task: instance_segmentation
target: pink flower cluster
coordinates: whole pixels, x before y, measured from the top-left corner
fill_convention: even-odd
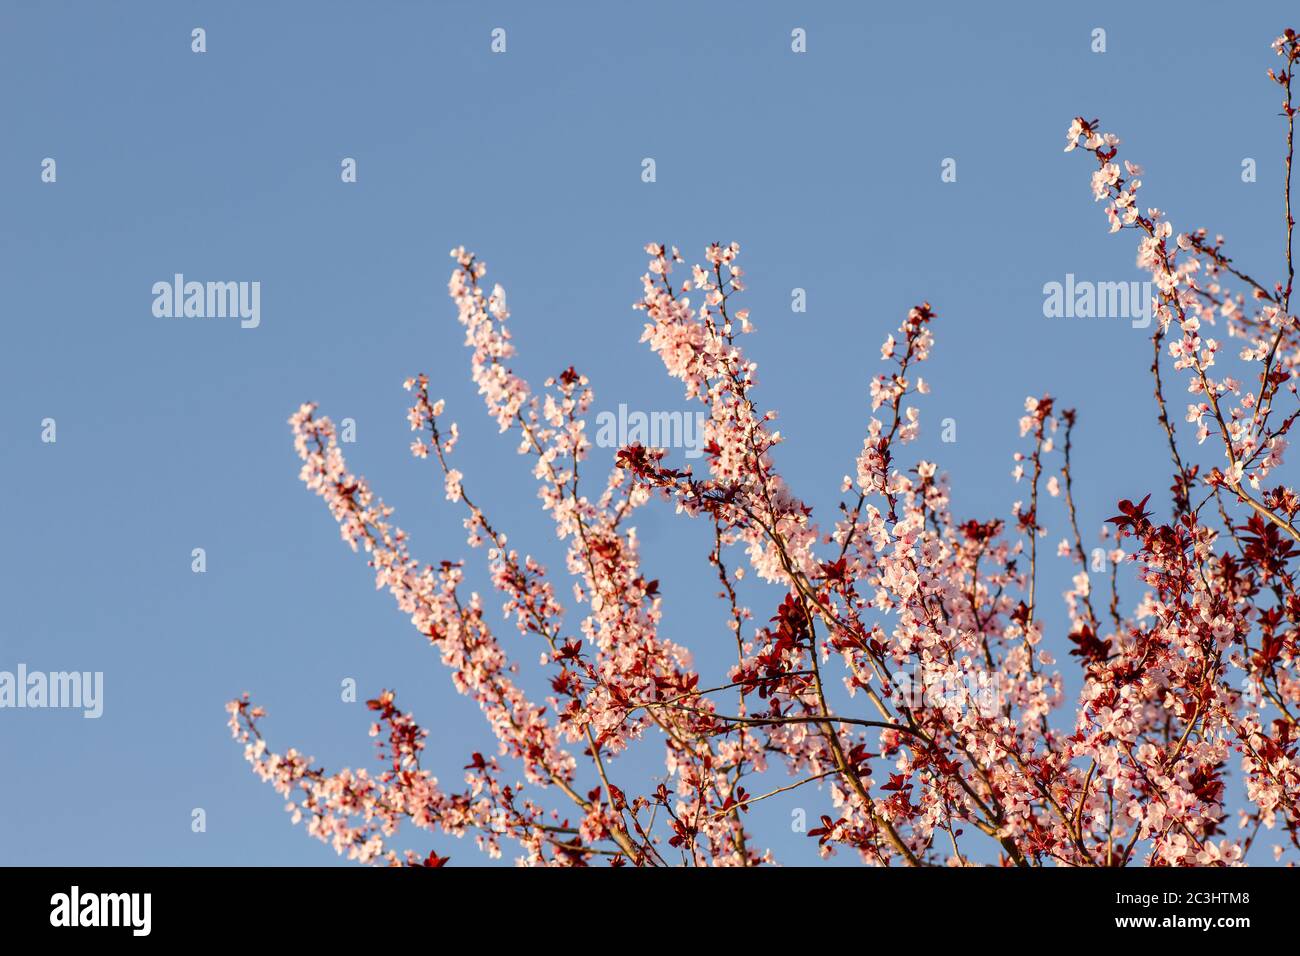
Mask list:
[[[1170,522],[1161,524],[1142,501],[1121,501],[1091,559],[1077,520],[1071,449],[1077,415],[1046,396],[1027,398],[1013,476],[1026,490],[1006,519],[960,520],[951,515],[948,480],[935,462],[900,460],[922,425],[915,399],[931,388],[918,371],[933,350],[936,313],[927,302],[912,308],[880,350],[886,370],[871,380],[866,434],[835,521],[825,529],[778,471],[776,413],[759,405],[756,367],[739,342],[751,329],[737,244],[708,246],[703,263],[687,270],[679,250],[652,243],[640,301],[645,341],[704,414],[704,469],[672,466],[664,449],[626,446],[590,495],[580,479],[590,460],[584,417],[594,398],[587,378],[569,367],[536,392],[515,371],[504,289],[485,289],[486,265],[460,248],[448,288],[467,336],[473,380],[499,430],[515,434],[564,549],[572,611],[547,567],[516,548],[476,502],[472,480],[450,464],[458,432],[422,375],[408,380],[414,457],[437,463],[447,498],[463,511],[469,545],[480,549],[519,653],[508,651],[478,593],[465,594],[462,564],[420,565],[388,508],[345,464],[330,421],[305,404],[291,419],[303,482],[325,501],[350,547],[364,549],[377,581],[439,653],[457,691],[475,700],[498,741],[494,756],[471,755],[459,794],[448,794],[420,763],[425,734],[387,691],[371,702],[384,770],[325,773],[296,751],[269,752],[248,696],[230,703],[231,726],[259,777],[272,783],[312,834],[359,861],[442,865],[448,857],[392,849],[398,825],[476,839],[493,856],[509,842],[526,864],[753,865],[773,861],[745,818],[751,806],[813,783],[828,787],[833,810],[808,831],[824,855],[848,849],[866,863],[963,866],[991,858],[1015,866],[1240,865],[1266,830],[1277,853],[1300,846],[1300,682],[1297,493],[1276,481],[1295,417],[1300,330],[1291,311],[1291,82],[1300,47],[1291,30],[1276,41],[1288,131],[1285,279],[1267,287],[1239,268],[1203,229],[1176,234],[1164,212],[1139,207],[1140,168],[1117,162],[1119,139],[1078,117],[1069,128],[1067,151],[1081,148],[1098,160],[1091,187],[1114,231],[1139,231],[1138,265],[1153,276],[1155,417],[1174,463]],[[694,671],[688,650],[663,632],[660,583],[645,572],[630,515],[657,497],[712,528],[708,562],[725,606],[735,664],[709,682]],[[1065,599],[1068,645],[1084,681],[1070,721],[1057,719],[1065,694],[1045,630],[1037,578],[1052,508],[1065,530],[1055,555],[1077,567]],[[1180,442],[1161,367],[1169,360],[1191,395],[1184,421],[1222,445],[1223,462],[1204,471]],[[619,755],[649,738],[664,746],[663,781],[627,781]],[[517,684],[515,660],[532,653],[549,675],[551,694],[534,702]],[[1221,324],[1225,337],[1241,339],[1242,378],[1219,371],[1227,351],[1209,332]],[[992,703],[965,693],[899,694],[900,674],[924,687],[995,689]],[[748,572],[772,603],[761,625],[739,595]],[[1130,615],[1121,612],[1120,564],[1145,588]],[[1237,821],[1229,820],[1228,778],[1237,767],[1245,788]],[[1110,594],[1093,593],[1098,572]]]

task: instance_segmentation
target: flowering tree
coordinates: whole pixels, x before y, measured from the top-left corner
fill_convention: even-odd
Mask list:
[[[835,811],[808,832],[826,854],[848,847],[869,864],[963,865],[995,855],[1003,865],[1220,865],[1241,863],[1265,829],[1277,855],[1300,843],[1300,799],[1297,551],[1299,496],[1275,477],[1294,420],[1300,329],[1289,309],[1294,275],[1291,250],[1292,79],[1300,44],[1290,29],[1272,44],[1285,65],[1269,75],[1283,90],[1286,128],[1285,279],[1269,286],[1245,273],[1203,229],[1176,234],[1162,211],[1138,207],[1139,167],[1117,161],[1119,139],[1078,117],[1066,145],[1096,157],[1092,187],[1114,230],[1140,233],[1138,262],[1157,286],[1152,366],[1158,422],[1173,460],[1172,513],[1164,523],[1147,509],[1151,488],[1138,485],[1110,520],[1108,594],[1094,593],[1075,511],[1070,442],[1077,415],[1047,397],[1027,399],[1015,474],[1029,489],[1009,520],[954,520],[946,480],[933,462],[900,463],[920,424],[908,397],[929,390],[918,370],[933,348],[931,305],[915,306],[880,351],[888,371],[873,379],[867,434],[835,522],[825,530],[779,473],[772,451],[782,439],[756,397],[755,370],[738,342],[750,330],[737,245],[716,245],[678,282],[679,252],[653,243],[643,284],[644,340],[705,413],[706,471],[672,467],[664,449],[623,447],[598,494],[579,481],[590,453],[582,416],[594,400],[587,378],[570,367],[537,393],[508,366],[513,353],[504,290],[485,287],[486,264],[459,248],[449,287],[472,354],[472,375],[499,430],[515,434],[566,551],[577,624],[567,617],[551,572],[514,548],[451,459],[458,433],[422,375],[408,381],[414,456],[434,461],[518,633],[508,651],[479,595],[465,593],[461,563],[419,564],[387,506],[345,465],[331,422],[308,403],[290,418],[305,484],[325,501],[348,545],[365,550],[377,579],[439,654],[458,691],[476,700],[499,743],[496,754],[470,754],[460,788],[446,788],[421,761],[426,733],[387,691],[370,702],[383,770],[326,772],[298,751],[272,752],[259,730],[263,711],[245,696],[228,704],[231,728],[257,773],[287,799],[293,820],[356,861],[441,865],[448,857],[390,848],[399,824],[476,839],[494,857],[509,843],[531,864],[761,864],[773,857],[745,824],[749,807],[815,781],[828,787]],[[693,671],[689,652],[662,634],[659,584],[644,573],[629,516],[657,496],[712,528],[711,564],[735,642],[735,666],[708,679]],[[1064,598],[1083,687],[1071,722],[1061,718],[1062,681],[1044,641],[1036,579],[1048,497],[1062,501],[1060,554],[1079,567]],[[1223,445],[1223,466],[1195,464],[1167,406],[1166,355],[1186,380],[1197,444]],[[635,785],[614,761],[635,739],[661,738],[669,783]],[[538,702],[521,690],[513,660],[541,653],[552,694]],[[780,597],[758,625],[736,586],[748,570]],[[1249,370],[1240,378],[1218,373],[1221,342],[1201,332],[1221,323]],[[1130,564],[1146,590],[1131,614],[1121,613],[1117,564]],[[1226,780],[1234,764],[1244,787],[1238,821],[1230,821]],[[790,777],[758,793],[745,786],[782,770]]]

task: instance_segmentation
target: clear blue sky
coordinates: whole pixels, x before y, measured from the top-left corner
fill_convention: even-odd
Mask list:
[[[536,383],[573,362],[593,379],[597,408],[683,409],[679,388],[638,340],[643,243],[664,240],[694,259],[711,240],[741,242],[765,405],[781,410],[781,468],[827,524],[861,442],[880,342],[924,298],[939,312],[918,456],[936,459],[953,477],[957,517],[1006,517],[1023,492],[1009,478],[1023,397],[1048,391],[1081,411],[1076,443],[1082,527],[1091,538],[1120,497],[1167,496],[1168,456],[1152,412],[1148,335],[1119,321],[1044,319],[1042,285],[1071,273],[1096,280],[1137,280],[1132,236],[1112,237],[1090,195],[1088,158],[1060,152],[1073,115],[1099,116],[1146,168],[1144,201],[1168,210],[1175,227],[1226,233],[1236,257],[1273,281],[1281,259],[1281,128],[1269,41],[1295,18],[1295,4],[1210,5],[1088,4],[679,3],[3,3],[0,7],[0,269],[6,312],[0,372],[4,547],[0,552],[0,668],[104,671],[105,712],[96,722],[69,711],[0,711],[0,863],[330,864],[335,854],[290,825],[279,798],[251,775],[226,729],[222,703],[246,689],[271,712],[265,726],[274,747],[298,746],[332,768],[372,761],[364,705],[339,702],[340,680],[355,677],[363,698],[389,686],[432,732],[427,758],[447,782],[489,736],[473,705],[453,692],[446,673],[300,482],[285,419],[304,400],[359,426],[349,460],[393,506],[425,562],[465,555],[459,513],[443,500],[433,470],[409,458],[403,378],[427,371],[464,433],[457,466],[515,541],[562,574],[562,557],[523,462],[482,413],[445,285],[454,244],[477,250],[509,292],[521,371]],[[731,650],[706,560],[707,531],[653,505],[641,520],[647,570],[666,592],[665,631],[693,648],[705,673],[719,674]],[[196,279],[261,281],[261,327],[154,318],[150,286],[179,272]],[[752,823],[785,862],[812,861],[815,841],[788,831],[789,809],[829,810],[825,791],[756,807]],[[1068,565],[1050,559],[1042,586],[1057,625]],[[471,842],[422,837],[413,845],[476,862]],[[939,444],[937,422],[957,418],[958,443]],[[358,159],[359,183],[340,183],[341,158]],[[508,53],[489,53],[492,28],[507,29]],[[790,52],[792,28],[808,30],[808,54]],[[807,289],[808,312],[790,313],[791,288]],[[1258,160],[1258,183],[1240,182],[1242,158]],[[1089,52],[1092,28],[1107,29],[1107,53]],[[43,158],[57,159],[57,184],[39,181]],[[57,419],[58,443],[40,442],[42,419]],[[629,760],[660,773],[660,748]],[[194,547],[207,549],[207,574],[190,572]],[[642,158],[657,160],[657,183],[640,182]],[[957,159],[957,183],[939,181],[944,157]],[[206,809],[207,833],[190,832],[192,808]],[[202,26],[209,51],[191,53],[190,30]],[[1070,674],[1058,627],[1050,640]]]

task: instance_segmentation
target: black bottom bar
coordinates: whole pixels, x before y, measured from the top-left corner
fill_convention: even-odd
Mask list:
[[[969,942],[990,932],[999,939],[1042,944],[1053,938],[1085,938],[1100,931],[1152,939],[1166,932],[1197,933],[1229,946],[1239,933],[1291,930],[1300,877],[1286,869],[944,870],[769,869],[749,871],[610,872],[595,870],[545,873],[515,869],[443,869],[418,873],[358,868],[291,869],[245,868],[0,868],[0,917],[7,939],[38,935],[179,941],[319,943],[395,932],[450,939],[467,927],[479,927],[485,942],[544,942],[560,932],[575,942],[600,942],[615,925],[621,938],[635,926],[658,927],[670,939],[674,920],[698,927],[700,918],[735,924],[753,942],[758,931],[766,949],[784,931],[794,940],[819,926],[861,927],[863,942],[898,936],[915,940]]]

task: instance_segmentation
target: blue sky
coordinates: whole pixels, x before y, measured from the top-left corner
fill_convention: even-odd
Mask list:
[[[1293,4],[1183,4],[1177,17],[1156,5],[770,3],[740,5],[564,3],[0,4],[0,273],[7,309],[0,382],[6,545],[0,555],[0,668],[104,671],[104,717],[90,721],[71,711],[0,711],[0,863],[332,864],[333,852],[290,826],[278,796],[251,776],[225,726],[222,703],[246,689],[271,712],[265,727],[274,747],[298,746],[332,768],[371,761],[364,705],[339,702],[340,680],[355,677],[363,698],[389,686],[431,732],[428,762],[453,782],[468,753],[491,745],[485,726],[301,484],[285,418],[304,400],[358,424],[348,460],[392,506],[425,562],[466,555],[460,519],[429,466],[410,459],[402,379],[424,370],[463,429],[457,467],[514,540],[561,572],[562,556],[524,463],[482,413],[445,285],[455,244],[475,249],[509,291],[520,371],[536,383],[572,363],[590,376],[601,408],[685,409],[679,388],[642,344],[636,302],[647,240],[675,244],[694,260],[712,240],[741,243],[764,404],[781,410],[783,472],[827,524],[861,442],[880,342],[925,298],[939,314],[917,456],[935,459],[953,478],[956,517],[1006,517],[1022,492],[1009,478],[1024,396],[1049,391],[1081,414],[1075,442],[1082,527],[1091,538],[1120,497],[1167,496],[1168,456],[1152,411],[1148,335],[1119,320],[1045,320],[1042,286],[1071,274],[1096,280],[1139,280],[1131,236],[1112,237],[1088,190],[1088,158],[1061,152],[1072,116],[1100,117],[1145,168],[1143,200],[1167,210],[1177,230],[1201,226],[1226,234],[1236,257],[1273,281],[1281,260],[1281,125],[1269,43],[1295,13]],[[640,521],[646,567],[666,593],[665,631],[692,647],[704,672],[718,675],[731,652],[707,563],[708,530],[652,505]],[[261,326],[154,318],[151,285],[180,271],[193,279],[260,281]],[[752,823],[785,862],[811,862],[816,841],[789,832],[789,808],[828,811],[828,795],[808,786],[793,800],[756,807]],[[1051,559],[1042,579],[1047,613],[1059,624],[1068,565]],[[476,862],[471,842],[422,837],[413,845]],[[956,417],[959,441],[941,445],[936,424]],[[358,183],[340,182],[342,158],[358,160]],[[507,30],[507,53],[490,54],[492,28]],[[207,30],[207,53],[190,52],[192,28]],[[807,289],[807,312],[790,312],[792,288]],[[794,27],[807,30],[808,53],[790,52]],[[1089,51],[1094,27],[1108,31],[1105,54]],[[40,182],[43,158],[57,160],[57,183]],[[628,759],[659,773],[660,750]],[[1245,157],[1258,160],[1258,182],[1240,181]],[[190,572],[194,547],[206,549],[208,572]],[[57,420],[57,443],[40,442],[44,418]],[[641,182],[642,158],[656,159],[657,182]],[[957,182],[940,182],[943,159],[957,160]],[[207,832],[190,832],[193,808],[206,810]]]

